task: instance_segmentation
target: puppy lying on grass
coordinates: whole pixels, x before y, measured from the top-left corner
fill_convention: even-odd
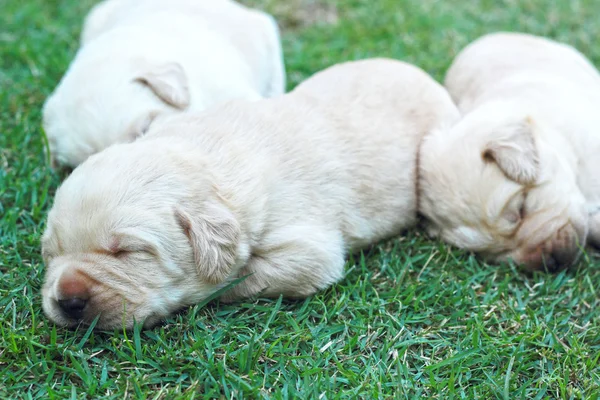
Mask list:
[[[133,143],[116,145],[88,159],[67,178],[57,193],[42,242],[47,271],[43,292],[43,308],[50,319],[61,325],[88,323],[100,314],[99,328],[131,327],[134,319],[150,326],[185,305],[196,304],[238,277],[248,277],[221,297],[228,301],[255,295],[303,298],[343,278],[346,253],[395,235],[416,223],[416,160],[418,144],[427,132],[456,121],[459,114],[446,91],[422,70],[399,61],[376,59],[340,64],[317,74],[287,95],[271,100],[231,102],[199,114],[184,114],[155,123],[147,135]]]
[[[523,34],[500,33],[485,36],[470,45],[457,56],[446,77],[446,85],[464,117],[451,130],[439,130],[425,139],[421,149],[420,180],[421,196],[420,211],[428,219],[430,232],[459,247],[479,252],[493,260],[511,259],[531,269],[553,270],[574,263],[585,243],[600,244],[600,178],[599,174],[600,127],[600,75],[590,62],[574,48],[545,39]]]
[[[230,0],[197,1],[193,0],[106,0],[93,8],[85,22],[82,34],[82,46],[59,85],[46,102],[43,112],[43,124],[48,140],[53,162],[75,167],[89,156],[115,143],[130,142],[144,133],[156,118],[186,110],[203,110],[213,105],[235,98],[255,99],[283,94],[285,77],[278,29],[273,18],[266,14],[246,8]]]

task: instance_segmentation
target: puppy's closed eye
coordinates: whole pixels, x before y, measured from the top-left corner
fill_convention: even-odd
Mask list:
[[[111,256],[122,262],[126,263],[141,262],[147,262],[155,259],[158,257],[154,250],[150,248],[141,248],[137,249],[121,249],[111,254]]]
[[[157,254],[157,250],[154,245],[139,238],[127,235],[115,237],[109,247],[109,253],[116,258],[123,259],[135,256],[138,258],[146,258],[155,256]]]
[[[519,210],[519,214],[521,219],[525,218],[526,210],[526,200],[527,194],[528,193],[524,192],[521,197],[521,200]]]
[[[124,258],[130,254],[131,252],[131,251],[123,249],[119,249],[117,250],[112,252],[111,254],[115,257],[120,259]]]

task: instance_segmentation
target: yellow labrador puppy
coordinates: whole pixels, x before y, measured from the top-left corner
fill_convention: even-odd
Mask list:
[[[230,0],[106,0],[94,7],[86,19],[82,34],[82,46],[56,89],[46,102],[43,112],[43,123],[53,159],[56,163],[74,167],[91,155],[115,143],[131,141],[144,133],[155,118],[186,110],[202,110],[219,103],[235,98],[255,99],[283,94],[285,78],[278,27],[272,17],[262,12],[249,9]]]
[[[344,255],[413,226],[416,218],[416,160],[418,144],[427,132],[456,121],[458,112],[444,88],[419,69],[399,61],[376,59],[340,64],[317,74],[286,96],[255,102],[237,100],[196,115],[186,113],[156,122],[148,134],[133,143],[116,145],[88,159],[70,175],[57,192],[42,242],[47,271],[43,291],[43,307],[49,318],[61,325],[73,325],[81,321],[89,322],[100,314],[99,327],[132,326],[133,318],[150,326],[179,308],[201,301],[237,277],[249,276],[222,298],[232,300],[254,295],[305,297],[343,278]]]
[[[450,130],[439,130],[425,139],[420,152],[420,211],[428,219],[430,232],[459,247],[479,252],[493,260],[511,259],[530,268],[551,270],[572,264],[588,240],[595,244],[600,242],[600,230],[598,208],[600,204],[600,160],[597,155],[600,150],[600,112],[600,75],[588,60],[572,47],[534,36],[512,33],[498,33],[482,37],[460,53],[447,73],[446,85],[463,115],[461,121]]]

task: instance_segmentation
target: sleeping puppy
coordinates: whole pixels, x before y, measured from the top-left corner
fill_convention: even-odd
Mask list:
[[[346,254],[412,227],[416,219],[416,160],[418,144],[427,132],[456,121],[459,113],[445,90],[420,69],[398,61],[377,59],[340,64],[315,75],[286,96],[256,102],[237,100],[198,114],[185,113],[155,122],[146,136],[132,143],[116,145],[93,156],[76,169],[58,190],[42,242],[47,271],[42,293],[44,311],[56,324],[71,326],[81,322],[88,323],[100,314],[98,327],[132,326],[134,319],[150,326],[181,307],[199,302],[238,277],[248,277],[221,297],[227,302],[252,295],[306,297],[342,278]]]
[[[234,98],[255,99],[280,95],[284,90],[285,76],[278,28],[272,17],[264,13],[246,8],[230,0],[197,1],[193,0],[106,0],[93,8],[85,22],[82,34],[82,46],[55,91],[46,101],[43,111],[43,123],[54,163],[75,167],[91,155],[115,143],[130,142],[144,133],[155,119],[184,110],[203,110],[211,106]]]
[[[464,117],[450,130],[438,130],[424,140],[420,153],[420,211],[428,221],[430,232],[459,247],[478,252],[495,261],[510,259],[530,269],[554,270],[574,263],[586,243],[598,245],[600,241],[600,214],[596,213],[600,204],[600,160],[597,156],[600,149],[600,114],[597,109],[600,102],[600,75],[586,58],[571,47],[545,39],[523,34],[500,33],[484,36],[470,45],[457,56],[446,77],[446,85]]]

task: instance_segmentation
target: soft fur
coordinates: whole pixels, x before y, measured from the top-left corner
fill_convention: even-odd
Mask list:
[[[599,152],[600,148],[600,112],[600,74],[584,56],[571,47],[545,39],[523,34],[498,33],[485,36],[470,45],[457,56],[446,77],[446,86],[463,115],[461,121],[450,130],[439,130],[425,140],[421,149],[420,185],[421,189],[420,211],[428,221],[430,232],[459,247],[479,252],[493,260],[512,260],[531,269],[554,269],[572,264],[586,243],[599,244],[600,230],[598,208],[600,204]]]
[[[94,7],[86,19],[82,34],[82,46],[54,93],[48,98],[43,111],[43,123],[54,162],[74,167],[91,155],[115,143],[130,142],[144,133],[155,119],[184,110],[197,111],[234,98],[255,99],[283,94],[285,78],[278,28],[272,17],[264,13],[246,8],[230,0],[106,0]]]
[[[445,90],[420,69],[398,61],[379,59],[340,64],[315,75],[286,96],[257,102],[235,101],[199,114],[181,114],[156,123],[144,137],[133,143],[116,145],[92,157],[75,170],[58,190],[43,239],[43,254],[47,267],[42,304],[49,318],[64,326],[79,322],[66,316],[57,301],[79,297],[88,301],[80,319],[87,323],[100,313],[99,327],[131,326],[134,318],[149,326],[183,306],[199,302],[235,278],[248,276],[243,282],[226,293],[222,299],[231,300],[254,295],[305,297],[342,279],[345,253],[361,248],[414,225],[416,218],[416,159],[418,145],[427,132],[456,121],[459,113]]]

